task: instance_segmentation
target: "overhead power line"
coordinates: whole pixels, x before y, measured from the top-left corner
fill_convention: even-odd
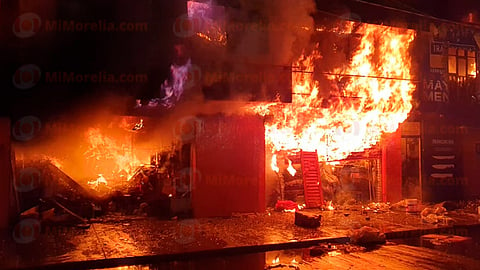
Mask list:
[[[361,77],[368,78],[381,79],[392,80],[409,81],[417,83],[419,80],[405,78],[395,77],[376,76],[370,75],[350,74],[335,73],[329,72],[317,72],[317,74],[331,75],[333,76],[352,77]],[[292,70],[292,72],[297,73],[301,73],[312,74],[315,72],[311,71]]]
[[[480,29],[480,24],[469,23],[465,23],[446,19],[439,18],[434,16],[424,14],[401,9],[383,5],[381,4],[369,2],[362,0],[352,0],[352,1],[372,6],[380,7],[389,10],[395,11],[420,17],[425,18],[432,20],[446,23],[459,25],[467,27],[473,27],[479,29]]]

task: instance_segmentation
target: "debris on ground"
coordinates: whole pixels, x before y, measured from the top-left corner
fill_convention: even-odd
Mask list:
[[[18,210],[23,211],[19,216],[21,219],[27,217],[40,219],[43,222],[53,223],[76,222],[85,223],[87,219],[92,217],[94,203],[98,202],[97,198],[76,182],[57,167],[49,160],[43,159],[39,160],[24,161],[16,167],[17,172],[15,176],[19,179],[26,176],[20,172],[29,169],[41,176],[41,181],[37,181],[32,192],[17,192],[15,196],[18,198]]]
[[[349,238],[350,236],[350,243],[359,245],[363,246],[367,245],[384,244],[386,241],[386,237],[384,233],[382,233],[377,229],[372,227],[364,226],[359,229],[354,230],[350,233]]]
[[[467,237],[455,235],[428,234],[421,236],[421,246],[450,253],[458,253],[456,254],[462,253],[462,251],[474,248],[474,243],[471,237]]]
[[[289,200],[283,200],[285,201],[278,200],[275,206],[275,210],[277,211],[294,210],[298,210],[298,204],[294,202]]]
[[[324,255],[333,256],[341,254],[347,254],[349,253],[365,251],[366,249],[367,248],[361,246],[349,244],[337,244],[327,243],[323,243],[316,246],[309,248],[309,254],[311,257],[324,256]]]
[[[462,208],[464,207],[463,202],[449,201],[444,201],[440,203],[435,205],[435,207],[443,207],[448,211],[452,211],[456,209]]]
[[[295,225],[302,227],[309,228],[317,228],[320,226],[321,216],[322,215],[305,212],[301,212],[297,211],[295,213]]]
[[[442,221],[445,222],[445,216],[444,216],[447,212],[446,208],[445,208],[439,204],[432,207],[427,207],[422,210],[420,214],[422,221],[427,223],[434,224],[438,223]]]
[[[386,212],[390,210],[390,203],[376,202],[372,202],[368,204],[367,204],[366,208],[370,209],[377,212]]]
[[[405,211],[407,207],[407,202],[406,200],[402,200],[398,202],[391,205],[391,209],[394,210],[398,210]]]
[[[289,264],[277,263],[276,260],[274,263],[273,261],[271,265],[265,265],[264,269],[266,270],[275,269],[291,269],[300,270],[300,268],[299,266],[294,264],[295,263]]]
[[[473,213],[476,214],[480,214],[480,209],[479,211],[480,205],[480,200],[474,200],[466,202],[464,208],[465,212]]]
[[[40,214],[39,213],[39,206],[35,206],[31,208],[24,211],[25,212],[20,213],[20,217],[23,218],[39,218]]]
[[[134,215],[143,216],[141,215],[145,216],[148,215],[148,211],[149,207],[148,203],[144,202],[142,202],[141,204],[140,202],[139,208],[134,210],[133,213]]]

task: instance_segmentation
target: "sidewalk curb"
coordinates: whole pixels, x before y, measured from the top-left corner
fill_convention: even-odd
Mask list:
[[[264,252],[276,250],[293,249],[306,248],[317,245],[321,243],[346,243],[349,241],[349,237],[337,237],[335,238],[328,238],[314,239],[281,243],[266,244],[253,246],[227,247],[221,249],[217,249],[187,252],[183,253],[167,254],[115,258],[92,260],[50,264],[38,266],[28,266],[16,268],[6,268],[14,270],[45,269],[51,270],[56,269],[85,269],[106,268],[123,266],[128,265],[137,265],[157,263],[162,263],[181,260],[193,260],[207,257],[226,256],[231,256],[243,254]]]
[[[28,266],[16,268],[6,268],[9,269],[21,270],[38,269],[52,270],[57,269],[85,269],[108,268],[129,265],[142,265],[185,260],[192,260],[209,257],[228,256],[232,256],[244,254],[264,252],[278,250],[308,248],[323,243],[333,243],[344,244],[350,241],[350,237],[332,237],[328,238],[313,239],[280,243],[266,244],[251,246],[228,247],[220,249],[193,251],[183,253],[165,254],[103,259],[61,263],[49,264],[38,266]],[[469,225],[457,225],[434,228],[405,230],[385,233],[387,240],[396,239],[418,237],[422,235],[435,233],[446,234],[455,234],[455,232],[467,232],[471,228],[480,228],[480,224],[471,224]]]

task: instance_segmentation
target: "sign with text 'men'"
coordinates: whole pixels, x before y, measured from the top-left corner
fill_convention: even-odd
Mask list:
[[[423,84],[424,100],[428,102],[441,103],[449,103],[449,91],[447,82],[441,74],[431,73],[429,74],[431,75],[424,79]]]

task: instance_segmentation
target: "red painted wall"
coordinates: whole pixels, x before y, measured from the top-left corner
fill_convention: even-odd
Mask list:
[[[390,202],[394,203],[402,200],[402,168],[401,145],[401,132],[399,128],[396,133],[387,134],[382,141],[382,184],[383,190],[382,195],[384,202]]]
[[[235,212],[260,212],[265,211],[265,148],[263,119],[252,116],[227,116],[217,115],[199,118],[193,149],[193,159],[192,166],[195,171],[193,175],[192,200],[193,213],[195,217],[229,216]]]
[[[9,222],[10,206],[11,182],[11,152],[10,129],[10,120],[5,118],[0,118],[0,229],[4,229],[8,228]]]

